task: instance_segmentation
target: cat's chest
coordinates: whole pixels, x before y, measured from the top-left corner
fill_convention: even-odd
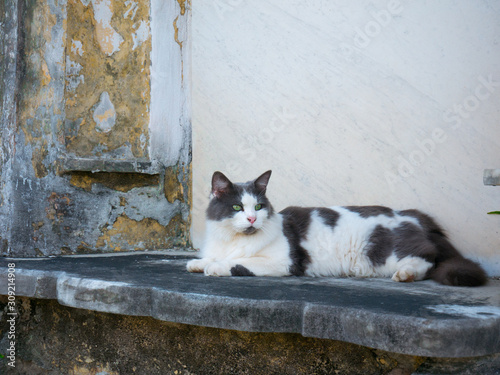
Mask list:
[[[211,228],[206,243],[207,250],[217,258],[240,258],[258,256],[270,257],[280,255],[280,257],[289,253],[288,241],[281,231],[282,222],[280,217],[276,217],[264,228],[251,235],[239,234],[220,236],[221,232],[216,230],[216,228]]]
[[[257,235],[245,235],[241,236],[236,236],[229,241],[219,242],[221,249],[226,255],[233,258],[236,257],[248,257],[253,256],[258,253],[260,249],[261,249],[265,246],[267,241],[264,241],[264,239]]]

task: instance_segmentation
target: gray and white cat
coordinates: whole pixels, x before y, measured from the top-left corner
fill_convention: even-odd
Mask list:
[[[395,211],[384,206],[358,206],[306,208],[302,207],[289,207],[276,214],[265,193],[272,171],[267,171],[255,180],[244,183],[232,183],[222,172],[215,172],[212,178],[212,190],[207,211],[207,225],[206,242],[200,253],[201,258],[189,261],[186,269],[191,272],[202,272],[210,276],[284,276],[389,277],[396,281],[408,282],[430,278],[442,284],[460,286],[480,286],[487,282],[486,274],[480,266],[462,256],[448,240],[443,231],[430,216],[416,210]]]

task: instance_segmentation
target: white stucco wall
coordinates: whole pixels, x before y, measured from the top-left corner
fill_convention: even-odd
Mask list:
[[[249,181],[268,169],[274,170],[267,193],[278,211],[289,205],[344,205],[383,204],[397,209],[418,208],[436,217],[462,252],[482,263],[491,275],[500,275],[500,216],[486,215],[488,211],[500,209],[500,187],[485,187],[482,180],[483,169],[500,167],[500,0],[461,1],[441,0],[402,1],[298,0],[196,0],[192,2],[193,58],[193,114],[194,198],[192,234],[195,246],[200,246],[204,230],[204,214],[213,171],[220,170],[236,181]]]

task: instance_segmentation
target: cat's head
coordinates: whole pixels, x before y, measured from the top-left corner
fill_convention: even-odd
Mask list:
[[[273,214],[273,209],[265,194],[271,171],[267,171],[256,179],[245,183],[232,183],[225,175],[220,172],[214,172],[212,179],[212,188],[210,198],[210,202],[207,211],[207,219],[220,222],[229,227],[236,232],[249,235],[255,233],[263,227],[265,223]]]

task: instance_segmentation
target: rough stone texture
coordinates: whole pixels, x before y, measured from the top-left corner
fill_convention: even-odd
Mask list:
[[[250,333],[163,322],[150,318],[117,315],[64,307],[53,301],[19,298],[17,302],[19,317],[17,324],[16,369],[9,369],[4,358],[0,362],[0,370],[6,374],[106,374],[110,375],[127,374],[161,375],[170,374],[249,374],[253,375],[284,374],[388,374],[397,369],[408,375],[423,362],[423,358],[394,354],[336,341],[306,338],[296,334],[270,333]],[[3,351],[5,344],[6,323],[2,321],[0,334],[4,337],[0,342]],[[0,308],[5,308],[5,299],[1,299]]]
[[[9,243],[9,236],[12,226],[12,222],[3,218],[13,217],[13,208],[12,197],[9,193],[13,186],[12,157],[15,147],[15,139],[14,135],[16,126],[17,118],[16,114],[17,110],[16,92],[17,80],[17,61],[18,19],[17,2],[11,1],[0,2],[0,115],[0,120],[1,144],[0,153],[1,159],[0,163],[1,183],[0,198],[1,202],[0,207],[0,236],[1,238],[0,253],[4,254],[8,251]]]
[[[73,176],[79,172],[92,172],[92,174],[100,172],[114,173],[143,174],[158,175],[161,170],[157,164],[149,161],[140,161],[136,159],[116,160],[103,159],[85,158],[70,158],[66,157],[59,160],[58,167],[59,174],[69,173]],[[140,175],[136,176],[140,179]]]
[[[184,267],[189,256],[183,253],[173,254],[145,254],[62,257],[47,259],[0,259],[1,294],[7,294],[7,263],[15,262],[16,295],[37,298],[57,298],[60,304],[83,309],[137,316],[149,316],[163,321],[251,332],[268,332],[299,333],[303,336],[344,341],[388,351],[411,355],[438,357],[462,357],[481,356],[500,353],[500,282],[492,279],[488,286],[479,288],[457,288],[442,286],[430,281],[414,283],[398,283],[383,279],[346,279],[297,277],[281,278],[209,278],[199,274],[189,274]]]
[[[0,4],[0,78],[1,114],[0,255],[37,256],[129,250],[165,249],[177,246],[190,246],[189,236],[191,195],[191,146],[189,112],[189,92],[185,86],[165,85],[164,91],[184,102],[174,123],[165,118],[151,130],[151,84],[152,44],[157,37],[150,29],[149,22],[164,14],[151,12],[150,1],[81,0],[55,1],[6,0]],[[173,146],[161,143],[156,147],[174,156],[166,161],[150,155],[151,138],[166,137],[163,133],[178,136],[182,141]],[[185,29],[184,37],[188,39],[189,8],[175,0],[168,0],[169,12],[180,17],[177,23]],[[179,50],[178,33],[172,26],[162,38]],[[165,70],[165,80],[183,80],[183,71]],[[178,62],[189,72],[189,62],[187,58]]]

